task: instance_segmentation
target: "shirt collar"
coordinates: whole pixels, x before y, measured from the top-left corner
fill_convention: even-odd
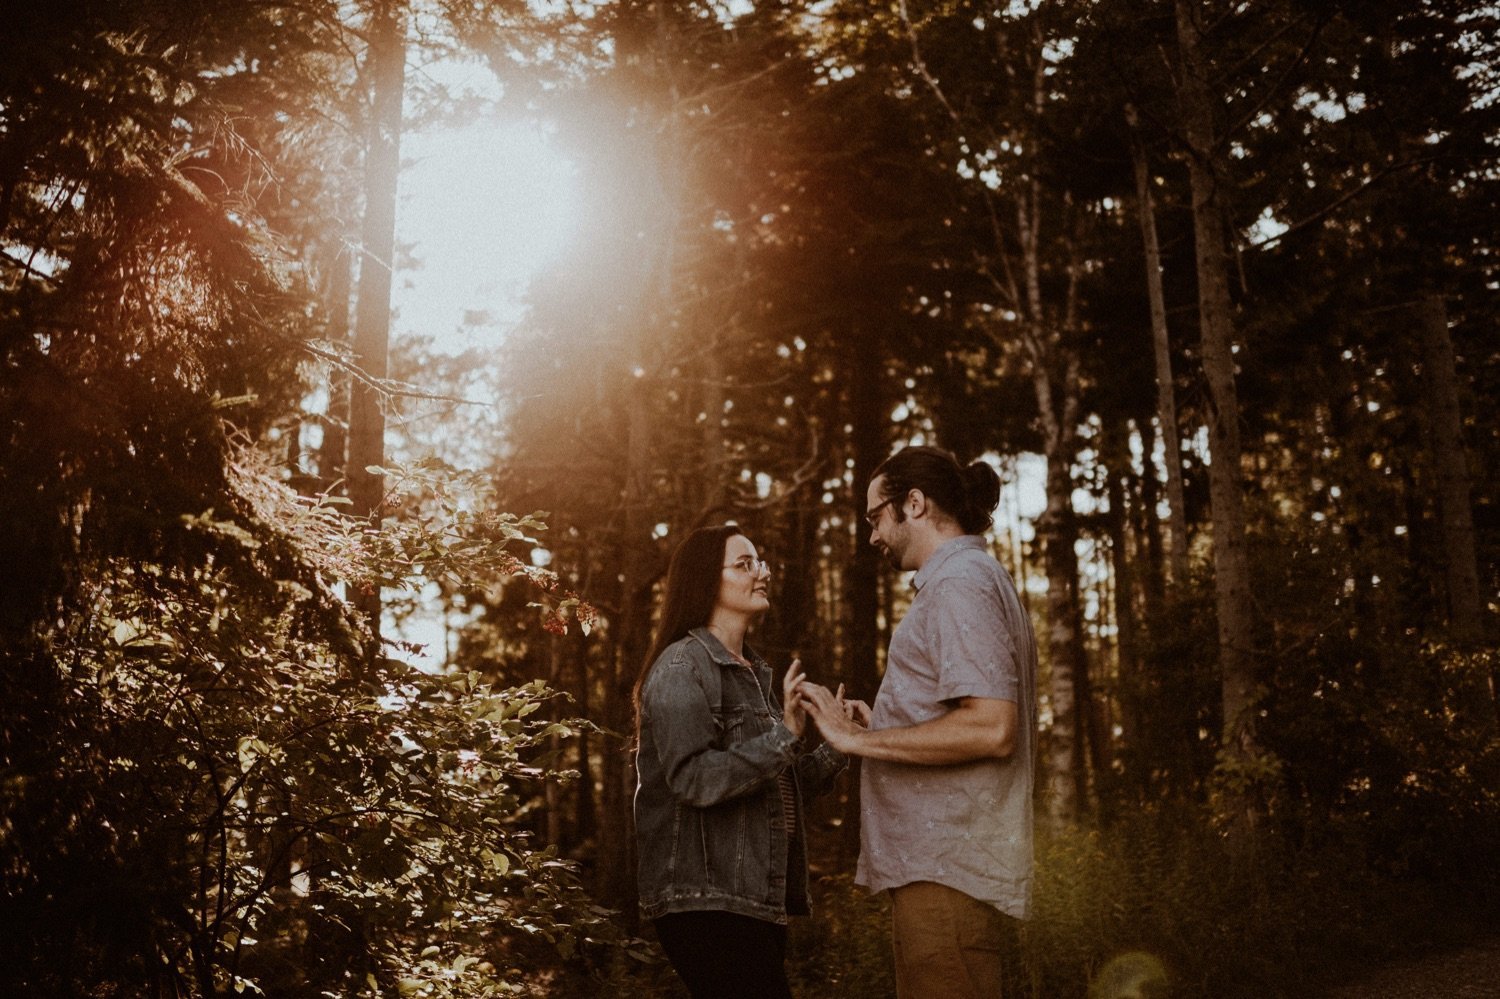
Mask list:
[[[969,549],[985,550],[986,546],[984,539],[977,535],[963,535],[944,542],[932,554],[914,576],[911,584],[915,590],[920,590],[946,561],[959,551]]]

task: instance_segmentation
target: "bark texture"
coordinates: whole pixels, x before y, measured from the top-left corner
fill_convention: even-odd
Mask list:
[[[385,402],[375,383],[387,378],[396,207],[405,73],[405,7],[399,0],[383,0],[371,9],[367,71],[371,74],[372,105],[365,159],[365,197],[353,346],[354,360],[369,381],[361,380],[351,386],[349,433],[346,476],[352,516],[379,518],[384,488],[383,476],[366,471],[384,462]],[[366,614],[378,649],[380,632],[381,598],[378,588],[355,594],[355,604]]]
[[[1436,472],[1449,620],[1453,638],[1468,645],[1482,640],[1483,620],[1476,540],[1471,501],[1471,482],[1466,452],[1463,444],[1457,373],[1446,305],[1442,297],[1433,294],[1418,306],[1433,460]]]
[[[1256,684],[1252,649],[1253,629],[1233,342],[1234,333],[1221,172],[1217,167],[1220,154],[1206,68],[1200,49],[1200,9],[1188,0],[1176,0],[1176,17],[1181,59],[1178,97],[1187,141],[1197,264],[1201,349],[1210,402],[1210,485],[1218,640],[1221,673],[1223,762],[1232,773],[1256,756]],[[1254,820],[1247,806],[1240,818]]]

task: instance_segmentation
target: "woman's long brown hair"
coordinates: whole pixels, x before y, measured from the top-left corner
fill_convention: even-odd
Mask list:
[[[633,690],[636,736],[639,737],[641,694],[652,667],[668,646],[687,636],[692,629],[708,623],[717,599],[728,539],[743,533],[736,525],[728,524],[695,529],[679,545],[672,557],[667,576],[665,597],[654,641],[640,668]]]

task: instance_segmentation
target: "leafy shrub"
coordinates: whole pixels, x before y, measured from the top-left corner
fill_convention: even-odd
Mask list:
[[[541,781],[565,779],[539,758],[549,738],[574,732],[571,723],[537,720],[549,693],[539,681],[507,689],[491,689],[474,674],[432,675],[368,651],[343,604],[321,586],[321,569],[398,584],[420,570],[515,573],[518,562],[504,550],[520,534],[516,519],[478,529],[460,518],[371,532],[299,501],[272,480],[242,467],[240,512],[187,518],[158,529],[203,540],[184,557],[159,561],[113,558],[95,564],[72,600],[73,612],[14,647],[0,682],[0,743],[7,779],[0,785],[1,973],[9,994],[82,995],[104,982],[126,995],[160,988],[179,995],[370,993],[444,997],[521,994],[542,981],[533,940],[566,954],[608,914],[589,906],[569,865],[533,843],[520,820]]]

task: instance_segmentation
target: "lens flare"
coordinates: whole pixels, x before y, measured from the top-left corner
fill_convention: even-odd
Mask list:
[[[1106,963],[1095,978],[1089,990],[1089,999],[1164,999],[1169,993],[1169,981],[1164,964],[1153,955],[1142,952],[1128,952],[1116,956]]]

